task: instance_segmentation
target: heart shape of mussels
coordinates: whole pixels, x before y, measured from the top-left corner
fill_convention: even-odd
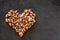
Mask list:
[[[33,26],[36,21],[35,20],[36,14],[31,11],[31,9],[25,9],[23,13],[21,15],[18,11],[17,13],[17,10],[13,11],[15,10],[11,10],[6,14],[5,18],[6,16],[5,20],[14,30],[15,28],[15,30],[19,35],[21,38],[25,32],[32,27],[32,24]]]

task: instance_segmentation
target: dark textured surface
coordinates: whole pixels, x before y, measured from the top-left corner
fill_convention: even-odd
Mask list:
[[[0,40],[60,40],[60,7],[55,5],[52,5],[51,0],[50,1],[48,0],[0,0]],[[35,12],[37,16],[36,17],[36,21],[37,21],[35,25],[29,30],[25,33],[25,34],[21,39],[19,36],[9,25],[5,23],[5,14],[11,9],[18,10],[19,12],[23,12],[24,9],[27,9],[25,8],[29,9],[30,8]]]

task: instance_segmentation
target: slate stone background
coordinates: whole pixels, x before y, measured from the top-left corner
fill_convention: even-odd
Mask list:
[[[0,0],[0,40],[60,40],[60,7],[57,5],[54,4],[57,3],[53,0]],[[6,14],[10,9],[17,10],[21,13],[22,13],[24,9],[32,9],[32,11],[36,13],[37,17],[36,15],[36,24],[34,26],[33,25],[31,29],[26,32],[22,38],[20,38],[18,34],[5,22],[5,16]]]

